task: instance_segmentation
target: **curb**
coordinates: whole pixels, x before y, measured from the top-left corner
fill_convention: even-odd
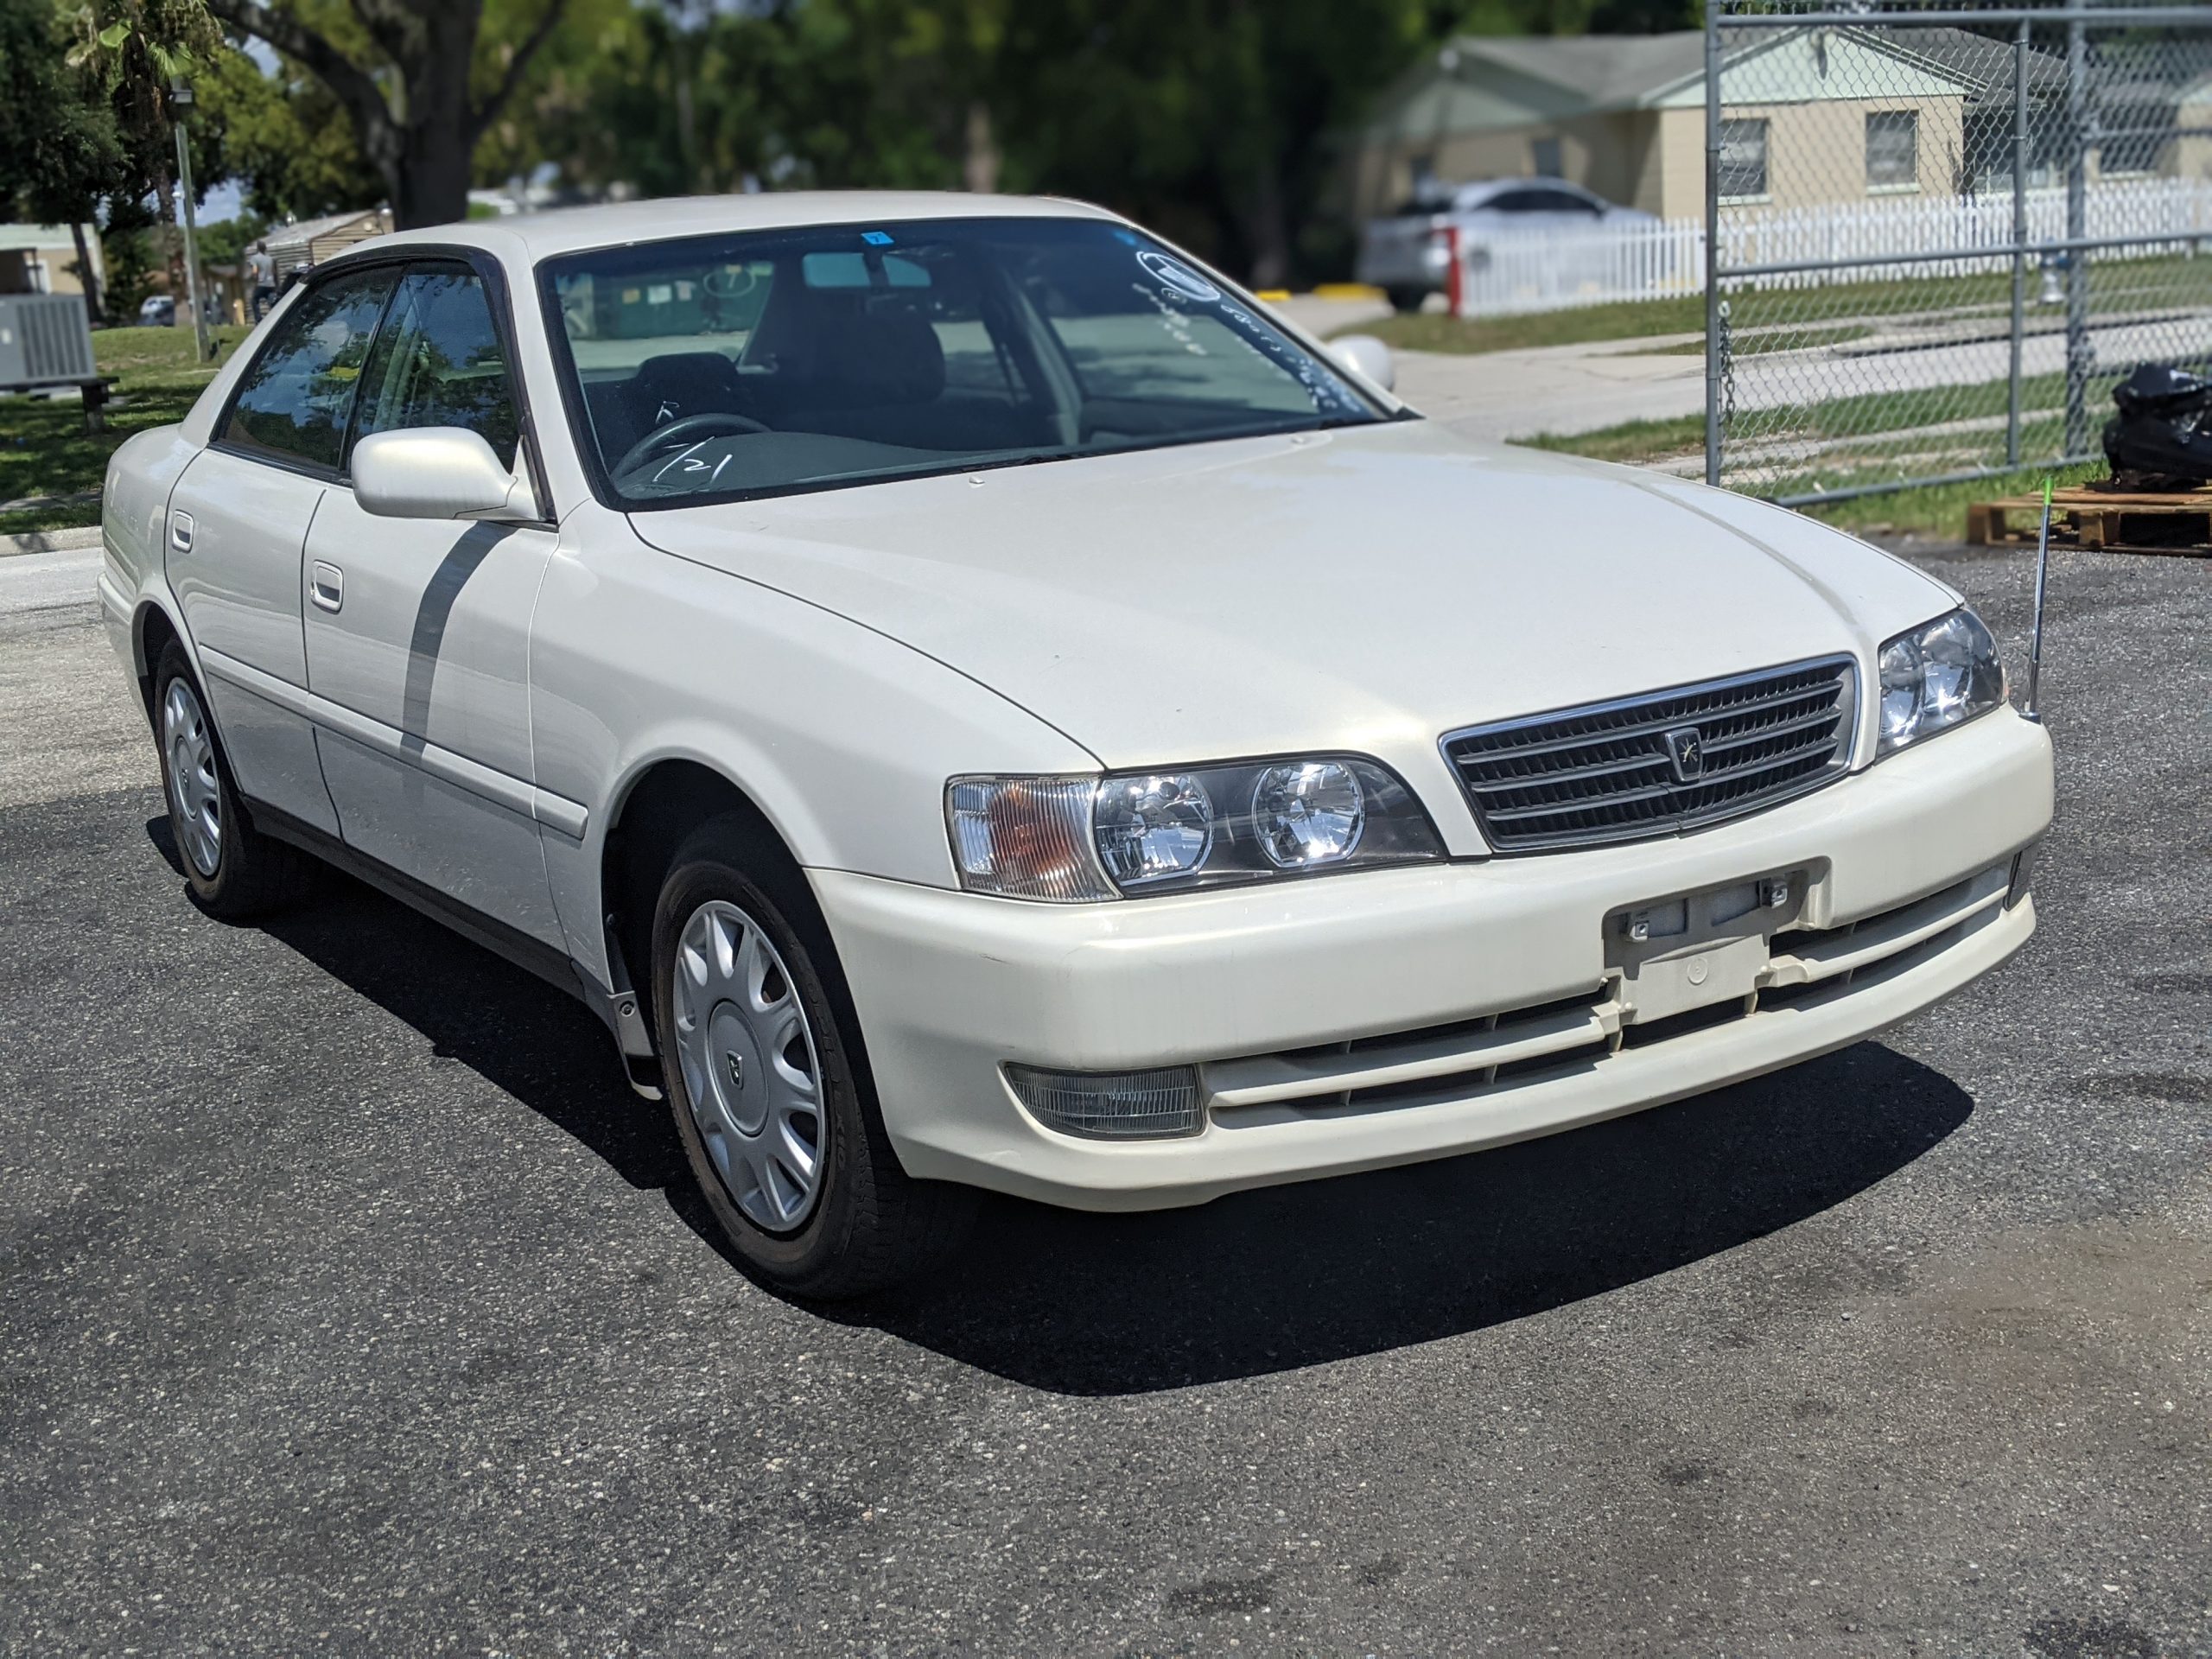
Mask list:
[[[0,536],[0,558],[23,555],[95,549],[101,545],[101,529],[96,525]]]

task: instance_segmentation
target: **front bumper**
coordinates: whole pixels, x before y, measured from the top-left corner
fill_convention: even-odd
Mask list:
[[[1367,1169],[1509,1142],[1638,1109],[1773,1070],[1855,1041],[1960,988],[2013,953],[2033,931],[2032,901],[2005,899],[2010,860],[2041,836],[2052,817],[2053,763],[2046,734],[2006,709],[1777,809],[1685,837],[1548,855],[1461,862],[1169,898],[1065,907],[1009,901],[827,870],[810,873],[855,1000],[889,1135],[907,1172],[1090,1210],[1136,1210],[1198,1203],[1240,1188]],[[1621,1046],[1618,1001],[1607,1002],[1609,925],[1634,907],[1783,871],[1804,875],[1776,963],[1824,954],[1834,975],[1804,995],[1637,1046]],[[1047,1129],[1019,1106],[1001,1070],[1008,1062],[1081,1071],[1195,1064],[1217,1108],[1196,1136],[1130,1143],[1080,1139]],[[1424,1084],[1252,1108],[1230,1086],[1312,1063],[1312,1050],[1394,1034],[1419,1038],[1394,1052],[1432,1056]],[[1455,1033],[1497,1014],[1497,1033],[1538,1029],[1516,1013],[1591,1001],[1604,1045],[1529,1062],[1435,1077],[1433,1027]],[[1900,954],[1848,972],[1840,964],[1872,955],[1846,931],[1865,919],[1868,938],[1904,939]]]

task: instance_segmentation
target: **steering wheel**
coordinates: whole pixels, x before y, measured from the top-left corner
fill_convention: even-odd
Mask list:
[[[650,460],[711,436],[764,433],[772,429],[761,422],[734,412],[710,411],[683,417],[648,432],[626,452],[612,470],[618,474],[624,474]]]

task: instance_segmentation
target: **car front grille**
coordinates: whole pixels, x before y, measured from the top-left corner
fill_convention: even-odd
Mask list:
[[[1857,678],[1850,658],[1808,662],[1612,702],[1456,731],[1442,739],[1443,753],[1462,783],[1490,846],[1499,854],[1548,850],[1673,835],[1741,816],[1814,789],[1841,774],[1850,763]]]

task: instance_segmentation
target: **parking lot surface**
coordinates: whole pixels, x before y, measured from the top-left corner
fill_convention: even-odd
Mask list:
[[[829,1311],[766,1295],[719,1253],[664,1119],[625,1089],[604,1033],[578,1005],[352,883],[262,928],[226,927],[194,910],[172,864],[150,744],[90,608],[91,562],[0,560],[0,1642],[7,1653],[1166,1653],[1972,1654],[2063,1659],[2212,1653],[2212,570],[2198,561],[2060,555],[2044,686],[2061,760],[2059,818],[2037,880],[2042,931],[2013,964],[1898,1031],[1781,1076],[1497,1154],[1241,1197],[1169,1216],[1094,1217],[1001,1203],[941,1282]],[[2028,620],[2028,561],[1937,550],[1913,555],[1981,605],[2018,666]]]

